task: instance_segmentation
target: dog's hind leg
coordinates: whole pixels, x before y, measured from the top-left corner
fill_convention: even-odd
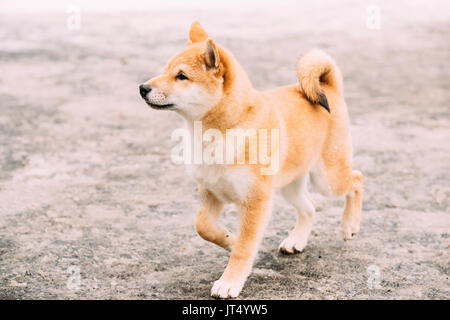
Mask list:
[[[363,185],[362,183],[363,177],[360,171],[352,171],[351,176],[350,191],[347,193],[342,223],[342,228],[343,236],[344,240],[348,240],[353,238],[359,230],[360,222],[360,218],[362,206],[362,201]]]
[[[351,160],[348,156],[325,158],[322,164],[312,175],[312,180],[316,186],[323,185],[319,189],[324,195],[339,196],[346,196],[344,212],[342,219],[342,231],[344,240],[352,239],[359,231],[361,210],[362,206],[363,178],[361,172],[351,169]]]
[[[286,200],[296,208],[297,212],[297,219],[295,228],[290,233],[288,237],[280,243],[279,250],[283,253],[290,254],[302,251],[305,247],[313,225],[314,219],[315,208],[307,189],[307,184],[308,174],[292,182],[288,185],[281,189],[281,193]]]
[[[232,249],[235,239],[231,233],[219,226],[218,221],[224,204],[218,199],[208,190],[200,188],[201,201],[202,203],[196,219],[196,229],[199,235],[204,239],[224,248],[229,251]]]

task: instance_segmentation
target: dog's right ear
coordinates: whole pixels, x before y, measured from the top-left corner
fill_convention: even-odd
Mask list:
[[[208,37],[207,33],[205,31],[198,21],[194,21],[191,25],[189,35],[188,45],[199,42],[206,41]]]

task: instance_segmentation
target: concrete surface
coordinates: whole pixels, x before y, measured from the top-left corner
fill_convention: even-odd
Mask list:
[[[204,241],[196,234],[193,223],[198,203],[195,183],[187,177],[183,168],[170,162],[171,132],[183,124],[175,114],[151,110],[140,100],[137,87],[140,82],[158,74],[172,55],[185,46],[189,23],[198,18],[214,39],[232,50],[247,71],[256,88],[263,89],[295,82],[295,63],[298,56],[313,47],[323,48],[336,59],[343,73],[355,148],[355,167],[365,174],[364,210],[361,231],[355,240],[343,242],[339,227],[344,201],[315,197],[319,205],[315,227],[305,252],[294,256],[279,255],[276,247],[294,225],[294,210],[277,195],[271,221],[264,238],[254,270],[241,294],[242,299],[449,299],[449,217],[450,127],[449,111],[450,11],[447,2],[375,1],[381,8],[381,30],[370,30],[366,25],[368,1],[319,1],[304,7],[288,3],[216,8],[153,9],[148,12],[98,14],[82,13],[81,30],[69,31],[66,26],[67,14],[0,14],[0,299],[207,299],[212,284],[221,274],[227,264],[228,253]],[[232,229],[237,223],[234,208],[228,208],[221,221]]]

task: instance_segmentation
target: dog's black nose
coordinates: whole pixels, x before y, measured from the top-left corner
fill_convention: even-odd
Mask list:
[[[139,87],[140,94],[142,98],[146,98],[147,94],[151,92],[152,88],[149,86],[145,84],[141,84]]]

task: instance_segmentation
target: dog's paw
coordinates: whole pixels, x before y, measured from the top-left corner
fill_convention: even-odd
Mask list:
[[[279,251],[284,254],[292,254],[302,252],[306,246],[307,242],[307,237],[298,237],[290,236],[283,240],[279,247]]]
[[[221,298],[225,299],[230,298],[236,298],[240,293],[242,289],[244,283],[234,282],[229,282],[225,281],[218,279],[220,280],[215,281],[211,290],[211,296],[217,298]]]
[[[342,230],[343,238],[345,241],[353,239],[359,231],[359,222],[357,222],[347,221],[342,224]]]

